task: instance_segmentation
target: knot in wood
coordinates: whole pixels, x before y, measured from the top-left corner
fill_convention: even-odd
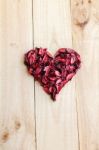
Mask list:
[[[73,20],[74,24],[82,28],[83,27],[88,23],[89,19],[89,13],[90,15],[88,7],[84,5],[81,5],[81,4],[77,6],[76,5],[73,11]]]
[[[3,143],[7,142],[9,138],[9,132],[8,131],[4,131],[2,134],[0,142],[1,141]]]

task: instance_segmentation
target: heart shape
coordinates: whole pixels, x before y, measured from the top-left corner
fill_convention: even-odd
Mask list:
[[[50,95],[53,100],[56,100],[56,96],[60,91],[65,84],[70,80],[71,80],[74,75],[75,75],[77,71],[80,67],[81,61],[80,56],[77,52],[72,49],[66,48],[62,48],[57,51],[53,59],[52,55],[47,51],[47,49],[40,48],[36,48],[29,51],[25,54],[24,62],[27,67],[29,73],[33,76],[34,76],[35,80],[39,81],[41,85],[42,85],[44,90]]]

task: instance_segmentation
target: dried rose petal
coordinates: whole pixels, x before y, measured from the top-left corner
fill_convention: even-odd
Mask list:
[[[71,80],[76,73],[79,68],[81,63],[80,56],[78,53],[71,49],[67,48],[62,48],[57,51],[53,59],[52,55],[46,50],[48,49],[39,48],[35,48],[35,49],[28,51],[25,55],[24,62],[27,67],[29,73],[37,80],[38,80],[43,87],[47,94],[48,93],[54,101],[55,99],[56,101],[56,96],[60,91],[65,84],[70,80]]]

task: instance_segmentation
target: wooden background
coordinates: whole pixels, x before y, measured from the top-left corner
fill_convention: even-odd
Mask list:
[[[99,0],[28,0],[0,0],[0,150],[99,150]],[[30,49],[37,46],[38,47],[47,47],[52,54],[54,54],[58,48],[65,47],[73,48],[80,53],[82,60],[82,67],[75,77],[63,89],[59,94],[57,102],[53,103],[50,98],[39,85],[27,72],[23,62],[23,55]]]

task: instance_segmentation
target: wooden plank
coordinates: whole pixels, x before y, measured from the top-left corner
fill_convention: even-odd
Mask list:
[[[95,0],[94,1],[88,0],[82,2],[79,0],[74,2],[73,0],[72,0],[71,5],[72,3],[72,11],[73,31],[73,46],[80,52],[82,59],[82,67],[77,77],[76,85],[77,91],[76,90],[77,96],[78,111],[79,129],[80,150],[98,150],[99,148],[99,129],[98,125],[99,123],[99,1]]]
[[[30,77],[27,73],[26,68],[23,63],[23,56],[26,51],[27,50],[33,46],[32,27],[32,1],[22,0],[0,0],[0,12],[1,10],[0,17],[0,150],[35,150],[35,130],[34,109],[34,83],[32,77]]]
[[[72,150],[78,150],[78,141],[77,122],[77,118],[75,98],[75,79],[73,79],[70,83],[66,85],[60,93],[57,102],[55,102],[51,101],[50,97],[46,94],[37,82],[35,84],[35,92],[36,112],[36,119],[37,149],[40,150]],[[68,0],[53,0],[33,0],[33,7],[34,29],[34,45],[35,47],[39,47],[48,48],[51,53],[54,54],[57,50],[58,48],[63,47],[71,47],[72,45],[71,25],[70,6],[70,1]]]

